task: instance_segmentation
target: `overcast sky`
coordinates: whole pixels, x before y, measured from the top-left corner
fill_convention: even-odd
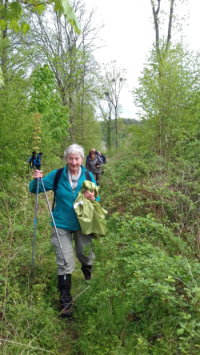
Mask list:
[[[96,59],[101,63],[106,63],[112,60],[116,60],[119,66],[124,68],[127,72],[127,87],[123,90],[120,101],[122,105],[122,117],[126,117],[135,118],[137,110],[132,102],[131,90],[137,85],[137,80],[143,67],[154,40],[154,32],[152,20],[152,13],[150,0],[125,0],[121,1],[113,0],[85,0],[88,8],[95,8],[95,23],[98,25],[104,25],[99,34],[101,40],[101,47],[95,53]],[[196,50],[200,50],[200,41],[199,37],[200,29],[200,0],[186,0],[186,5],[180,5],[181,1],[177,0],[177,5],[179,8],[178,13],[185,17],[182,21],[184,39],[184,43],[187,43],[190,48]],[[167,0],[162,0],[161,3],[167,3]]]

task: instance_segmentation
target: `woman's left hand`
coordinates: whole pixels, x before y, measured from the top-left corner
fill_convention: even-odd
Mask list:
[[[91,192],[88,190],[87,189],[84,193],[84,197],[90,200],[95,200],[95,192]]]

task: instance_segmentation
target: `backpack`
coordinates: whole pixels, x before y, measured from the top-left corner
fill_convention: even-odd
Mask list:
[[[106,164],[106,159],[105,154],[104,156],[101,152],[101,154],[98,152],[97,151],[96,156],[97,160],[99,165],[104,164]]]
[[[65,168],[59,168],[58,170],[57,168],[56,174],[54,180],[53,187],[54,195],[52,207],[52,212],[53,210],[55,205],[56,193],[57,186],[62,173],[64,169]],[[88,170],[85,171],[86,180],[92,181],[91,175],[90,174]]]

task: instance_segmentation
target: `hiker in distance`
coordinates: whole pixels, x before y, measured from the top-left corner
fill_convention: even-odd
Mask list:
[[[100,152],[96,151],[96,149],[94,148],[89,151],[89,154],[86,159],[86,168],[91,172],[92,172],[95,177],[98,186],[99,184],[100,186],[100,177],[103,173],[103,164],[107,163],[106,162],[106,159],[104,155]]]
[[[54,190],[55,196],[55,206],[53,210],[53,215],[55,222],[56,228],[53,228],[52,237],[52,243],[55,248],[56,256],[58,279],[58,288],[60,292],[61,317],[70,317],[72,314],[72,309],[71,305],[72,301],[71,290],[71,275],[75,267],[75,263],[72,242],[74,238],[76,255],[81,264],[81,269],[86,280],[90,280],[92,266],[95,256],[92,250],[92,234],[88,235],[83,235],[81,231],[80,226],[73,205],[76,199],[84,181],[89,180],[96,184],[95,181],[94,176],[85,169],[82,165],[84,157],[84,148],[76,144],[72,144],[65,149],[64,154],[64,158],[67,164],[63,169],[53,170],[43,178],[42,170],[35,170],[33,175],[34,179],[29,183],[29,191],[36,194],[37,180],[41,178],[46,190]],[[84,197],[90,200],[95,200],[94,192],[87,191],[84,192]],[[55,189],[55,177],[58,181],[58,170],[61,171],[57,185],[56,192]],[[39,192],[44,192],[44,190],[40,180]]]

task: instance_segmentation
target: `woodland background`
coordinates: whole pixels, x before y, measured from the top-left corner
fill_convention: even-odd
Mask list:
[[[96,62],[94,54],[96,38],[100,29],[93,26],[93,10],[87,9],[83,0],[75,0],[72,5],[74,12],[68,6],[68,1],[53,1],[49,4],[32,1],[22,1],[0,0],[0,50],[1,70],[0,74],[1,160],[1,225],[0,229],[1,247],[1,334],[0,345],[2,354],[111,354],[115,355],[176,354],[196,355],[200,353],[200,264],[200,241],[199,218],[200,186],[199,180],[200,130],[200,53],[189,52],[184,44],[173,40],[173,31],[179,24],[175,20],[180,2],[173,0],[167,1],[167,15],[162,9],[163,0],[151,1],[155,40],[147,62],[140,77],[138,87],[133,90],[133,98],[139,112],[135,120],[123,119],[120,115],[120,94],[126,79],[124,70],[118,68],[116,62],[109,63],[103,68]],[[39,214],[37,231],[36,267],[34,275],[31,274],[31,255],[35,199],[28,191],[28,183],[32,176],[27,161],[33,150],[43,151],[43,173],[64,165],[62,158],[64,147],[73,142],[83,145],[86,152],[93,147],[104,152],[108,158],[101,184],[101,204],[109,211],[107,236],[96,239],[94,243],[96,258],[94,277],[87,286],[83,280],[78,263],[73,279],[73,296],[75,300],[74,320],[70,322],[58,318],[55,258],[50,242],[49,219],[45,197],[39,196]],[[167,27],[163,27],[163,19],[167,20]]]

